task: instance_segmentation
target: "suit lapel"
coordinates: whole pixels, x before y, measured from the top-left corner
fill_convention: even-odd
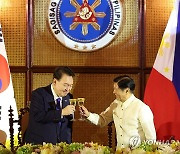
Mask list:
[[[45,95],[46,98],[45,99],[47,102],[46,106],[47,104],[47,108],[54,109],[56,108],[55,104],[54,97],[51,90],[51,84],[46,87],[44,87],[44,88],[46,92],[46,97]]]
[[[62,98],[62,106],[63,108],[67,106],[68,104],[69,106],[69,97],[67,97],[68,95]]]
[[[46,87],[44,87],[46,92],[47,92],[46,95],[46,99],[48,103],[48,107],[49,106],[54,109],[55,109],[55,106],[54,97],[51,90],[51,84]],[[63,97],[62,98],[62,108],[63,108],[70,104],[69,101],[69,97],[70,99],[69,93],[67,96]]]

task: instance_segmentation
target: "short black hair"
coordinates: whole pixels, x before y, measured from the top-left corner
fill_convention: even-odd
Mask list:
[[[133,93],[133,92],[135,89],[135,83],[133,79],[127,75],[121,75],[123,76],[119,76],[115,78],[114,78],[113,82],[117,83],[119,88],[123,90],[127,88],[129,88],[132,93]]]
[[[65,66],[66,67],[61,66],[56,68],[55,67],[54,75],[53,73],[53,78],[58,79],[56,80],[60,80],[61,79],[63,74],[65,74],[73,77],[76,75],[74,73],[69,67]]]

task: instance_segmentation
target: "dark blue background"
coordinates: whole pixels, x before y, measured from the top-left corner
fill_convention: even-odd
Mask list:
[[[70,0],[61,0],[58,7],[59,15],[58,20],[59,24],[63,27],[60,27],[64,34],[65,35],[71,39],[77,42],[93,42],[97,40],[99,36],[99,35],[103,34],[103,32],[108,30],[111,27],[109,26],[108,28],[109,23],[111,22],[110,26],[112,23],[112,19],[110,22],[110,17],[112,10],[111,2],[110,1],[108,5],[108,0],[103,0],[103,3],[101,0],[101,4],[95,8],[95,12],[103,12],[107,15],[103,18],[96,18],[97,20],[97,22],[100,26],[100,30],[95,30],[89,23],[88,28],[88,34],[84,36],[82,33],[82,24],[79,24],[76,28],[75,30],[69,30],[70,25],[74,22],[73,21],[74,17],[65,17],[64,14],[66,12],[75,12],[76,10],[76,8],[70,4]],[[94,1],[95,0],[89,0],[87,4],[92,5]],[[82,4],[82,0],[77,0],[77,1],[81,7]],[[69,34],[72,38],[71,38],[64,33],[64,31]],[[78,39],[80,41],[78,41],[74,39]],[[94,39],[96,40],[91,40]],[[103,37],[102,35],[101,37]]]

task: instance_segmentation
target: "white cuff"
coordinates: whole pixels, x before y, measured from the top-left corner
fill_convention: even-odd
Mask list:
[[[99,117],[99,115],[95,113],[90,113],[89,117],[87,119],[92,123],[96,125],[98,125]]]

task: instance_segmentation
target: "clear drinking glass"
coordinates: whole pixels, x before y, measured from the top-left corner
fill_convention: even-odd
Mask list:
[[[77,99],[69,99],[70,103],[70,105],[72,105],[76,106]],[[73,119],[70,121],[75,121],[75,117],[74,116],[75,112],[71,115],[73,115]]]
[[[84,106],[85,99],[86,98],[77,98],[78,105],[81,107],[83,104]],[[80,113],[80,119],[77,120],[83,121],[84,119]]]

